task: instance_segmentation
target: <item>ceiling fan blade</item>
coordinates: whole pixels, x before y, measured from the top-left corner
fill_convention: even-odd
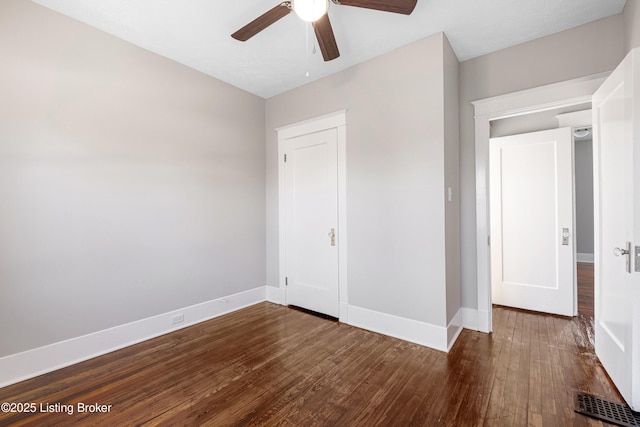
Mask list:
[[[330,61],[339,57],[340,55],[336,41],[328,15],[327,13],[320,18],[312,23],[324,61]]]
[[[417,3],[417,0],[333,0],[334,3],[341,5],[358,7],[402,14],[409,15],[412,13]]]
[[[235,39],[241,41],[246,41],[266,28],[290,13],[291,11],[291,5],[290,1],[284,1],[254,20],[231,35]]]

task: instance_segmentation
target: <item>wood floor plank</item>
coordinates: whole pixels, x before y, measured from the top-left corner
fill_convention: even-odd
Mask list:
[[[594,315],[594,264],[579,262],[577,266],[578,313],[593,317]]]
[[[540,368],[540,382],[539,386],[541,395],[540,398],[540,412],[542,420],[542,425],[550,425],[556,418],[557,413],[556,402],[556,396],[557,392],[553,375],[553,366],[557,361],[552,351],[551,344],[548,337],[548,325],[545,317],[540,316],[536,320],[538,332],[539,330]]]
[[[617,402],[623,402],[594,355],[588,317],[566,318],[494,306],[493,334],[464,330],[449,354],[265,302],[251,307],[48,374],[0,389],[0,402],[27,402],[74,405],[80,402],[113,405],[109,413],[0,413],[0,426],[85,425],[341,426],[405,425],[410,426],[509,426],[603,425],[572,411],[575,391],[589,392]]]
[[[496,323],[494,325],[494,333],[495,339],[500,345],[500,350],[496,357],[495,371],[491,391],[491,395],[488,406],[486,416],[486,421],[487,425],[504,425],[506,418],[511,418],[512,412],[505,401],[508,399],[508,391],[504,392],[508,387],[510,361],[512,356],[513,346],[513,337],[515,333],[517,311],[513,310],[506,310],[494,309]]]
[[[515,426],[519,425],[526,426],[528,422],[529,390],[531,382],[530,372],[531,374],[530,358],[532,346],[531,337],[531,319],[534,315],[527,313],[520,313],[520,323],[517,329],[520,333],[518,334],[517,371],[516,375],[510,379],[514,384],[514,392],[511,396],[510,404],[514,409],[513,423],[511,425]]]
[[[542,421],[543,407],[543,386],[544,379],[543,376],[543,352],[540,326],[538,320],[540,316],[535,316],[530,320],[531,328],[531,332],[530,371],[530,384],[528,400],[529,403],[527,417],[529,426],[541,425]]]

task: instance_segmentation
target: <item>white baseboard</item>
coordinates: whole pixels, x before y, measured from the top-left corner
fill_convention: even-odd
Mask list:
[[[194,305],[115,327],[0,358],[0,388],[96,357],[167,333],[265,301],[266,297],[265,286]],[[175,325],[171,325],[170,317],[183,313],[184,321]]]
[[[281,305],[286,305],[286,290],[278,287],[266,286],[266,299],[267,301]]]
[[[590,253],[577,253],[576,256],[577,262],[592,263],[594,263],[594,254]]]
[[[478,323],[479,325],[478,314],[478,309],[465,308],[461,308],[462,314],[462,324],[464,328],[477,331],[479,330]]]
[[[448,351],[448,328],[401,317],[371,310],[351,305],[348,306],[348,324],[408,341],[446,352]]]
[[[449,352],[459,336],[463,329],[463,308],[460,308],[453,318],[449,323],[447,327],[447,352]]]

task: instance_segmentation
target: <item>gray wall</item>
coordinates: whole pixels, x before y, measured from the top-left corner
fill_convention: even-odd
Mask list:
[[[593,154],[592,139],[581,141],[576,141],[574,146],[575,182],[575,203],[576,225],[576,249],[579,254],[594,254],[594,204],[593,181]]]
[[[462,281],[462,301],[464,307],[477,308],[477,303],[475,189],[475,150],[473,110],[471,101],[490,97],[613,70],[623,58],[623,15],[616,15],[549,36],[460,63],[460,150],[461,183]]]
[[[451,139],[451,145],[456,144],[454,132],[445,131],[445,110],[455,111],[455,100],[445,106],[445,85],[452,94],[454,84],[444,78],[444,70],[455,72],[457,65],[442,34],[437,34],[315,82],[271,98],[266,102],[267,162],[267,284],[278,287],[277,144],[274,128],[342,109],[347,108],[347,173],[348,277],[349,304],[418,321],[444,326],[447,313],[445,242],[445,169],[450,169],[452,185],[456,186],[455,169],[445,167],[445,132]],[[455,121],[447,122],[448,129],[455,128]],[[456,164],[455,151],[447,143]]]
[[[624,23],[624,43],[625,53],[636,47],[640,47],[640,0],[627,0],[623,11]]]
[[[447,324],[451,321],[461,307],[462,297],[461,278],[460,241],[460,177],[459,158],[460,154],[459,131],[459,83],[459,62],[446,37],[444,37],[445,44],[444,49],[444,109],[445,131],[444,137],[445,155],[445,234],[447,293]],[[448,187],[452,192],[452,197],[450,202],[448,195]]]
[[[21,0],[0,1],[0,249],[0,357],[265,285],[264,100],[29,2]]]

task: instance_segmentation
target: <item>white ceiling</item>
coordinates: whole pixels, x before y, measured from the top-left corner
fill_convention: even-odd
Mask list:
[[[333,73],[441,31],[447,35],[458,57],[462,61],[622,12],[626,0],[419,0],[413,14],[409,16],[331,4],[329,14],[342,57],[330,62],[323,62],[321,52],[312,53],[314,37],[312,29],[294,14],[288,15],[245,43],[231,39],[230,34],[278,4],[277,0],[33,0],[40,4],[105,31],[141,47],[174,60],[262,97],[267,98]]]

